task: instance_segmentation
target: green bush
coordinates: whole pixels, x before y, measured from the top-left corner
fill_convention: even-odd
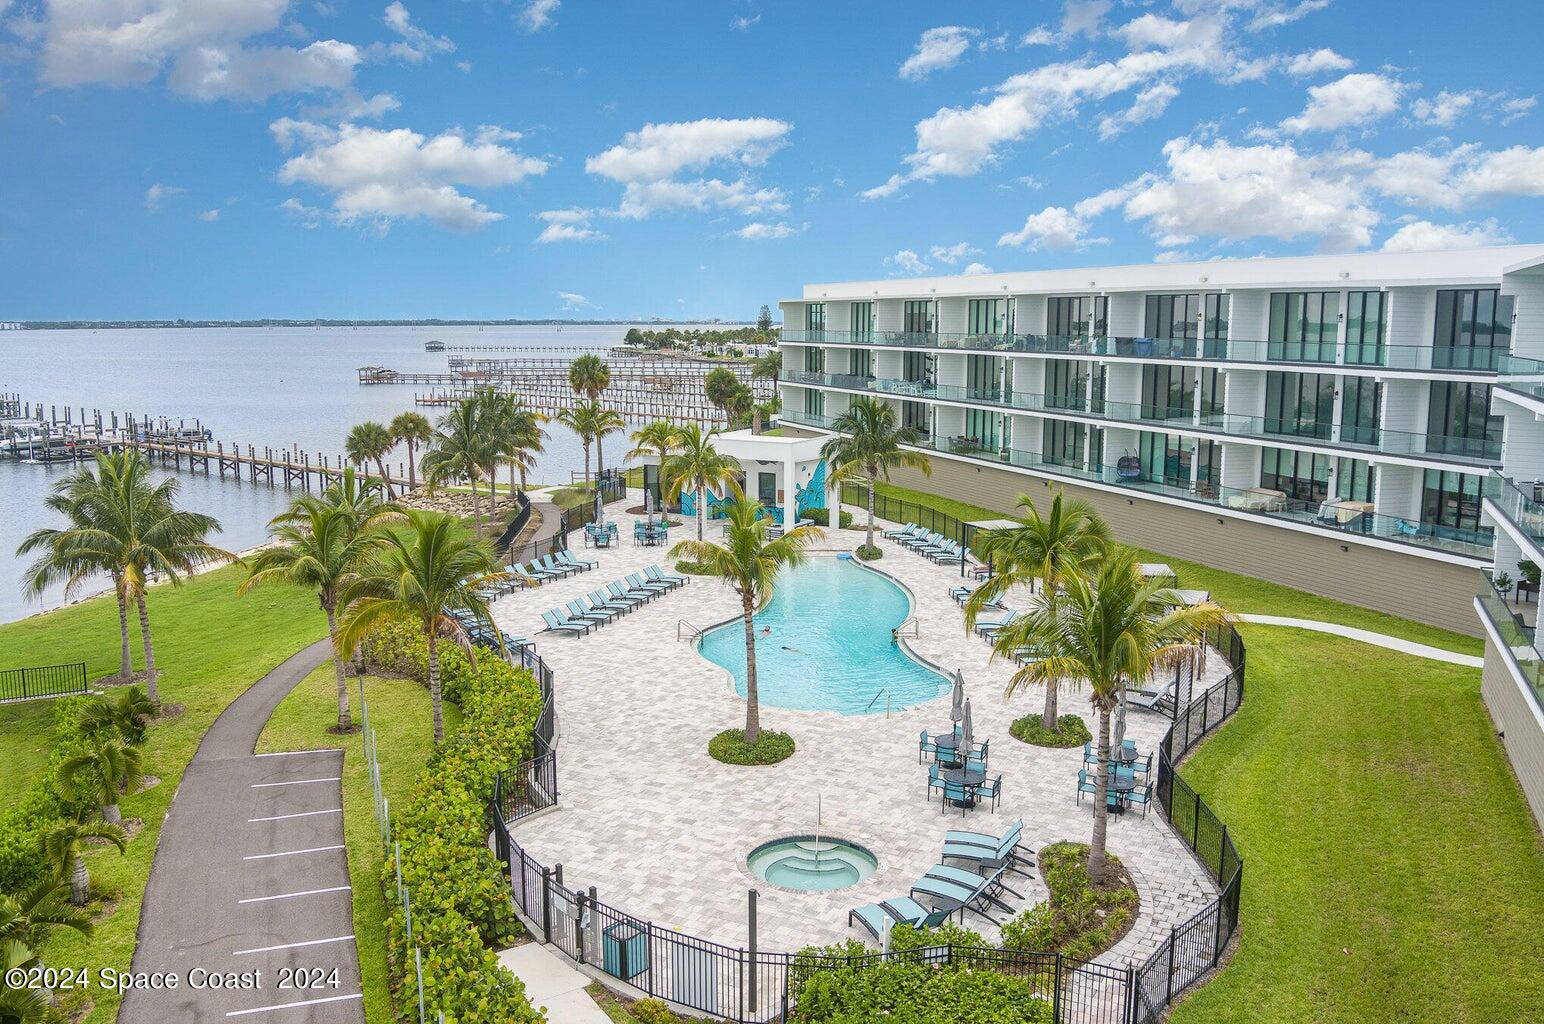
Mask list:
[[[817,526],[828,527],[830,522],[829,509],[808,509],[803,513],[803,517],[809,519]],[[842,510],[838,519],[840,529],[848,529],[852,527],[854,517],[850,511]]]
[[[865,561],[872,561],[880,559],[883,555],[883,550],[876,545],[869,545],[865,544],[858,547],[855,553],[858,558]]]
[[[1091,740],[1092,735],[1085,721],[1076,714],[1061,715],[1057,720],[1058,729],[1054,731],[1046,730],[1043,724],[1043,716],[1037,713],[1025,716],[1014,721],[1010,727],[1010,735],[1024,742],[1041,747],[1063,748],[1079,746]]]
[[[753,746],[745,743],[743,730],[731,729],[718,734],[710,740],[708,752],[711,757],[723,763],[738,765],[770,765],[785,760],[795,752],[795,742],[788,733],[765,729],[761,730],[757,743]]]
[[[487,807],[498,771],[515,765],[530,755],[532,729],[541,706],[540,690],[531,675],[486,652],[474,664],[453,644],[440,648],[446,699],[457,701],[464,712],[460,730],[431,756],[406,805],[393,813],[393,837],[401,852],[401,878],[411,894],[414,933],[408,941],[405,917],[394,893],[389,896],[388,948],[398,1006],[416,1006],[419,994],[412,960],[415,946],[423,954],[423,1002],[431,1020],[442,1012],[447,1023],[493,1020],[530,1024],[543,1020],[525,997],[521,981],[500,968],[492,946],[503,945],[519,931],[507,885],[487,842]],[[426,680],[428,646],[412,622],[386,623],[362,645],[368,661],[380,671],[392,666],[413,679]],[[396,879],[397,862],[389,857],[383,878]]]
[[[632,1017],[640,1024],[681,1024],[683,1019],[672,1011],[664,1001],[652,998],[639,1000],[631,1004],[628,1009]]]
[[[675,563],[675,571],[691,575],[704,576],[713,575],[709,568],[703,563],[692,561],[679,561]]]
[[[1112,888],[1096,888],[1086,869],[1087,845],[1064,842],[1045,847],[1039,857],[1043,877],[1049,891],[1048,901],[1025,911],[1001,927],[1004,947],[1028,951],[1058,952],[1075,959],[1090,960],[1115,944],[1135,918],[1139,903],[1138,893],[1127,882]],[[1112,855],[1107,856],[1112,869],[1120,868],[1120,861]]]
[[[57,792],[55,781],[60,765],[85,747],[78,724],[82,708],[101,699],[93,696],[71,696],[54,701],[54,723],[46,766],[33,777],[25,795],[0,815],[0,893],[11,894],[30,887],[42,878],[45,869],[38,855],[38,836],[59,819],[89,812],[95,807],[88,797],[72,804],[64,801]]]

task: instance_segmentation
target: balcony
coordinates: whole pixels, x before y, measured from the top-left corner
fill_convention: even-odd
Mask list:
[[[1483,494],[1492,507],[1540,546],[1544,546],[1544,499],[1544,482],[1522,482],[1514,481],[1497,473],[1493,473],[1485,479]]]
[[[1139,404],[1098,399],[1090,409],[1082,394],[1052,395],[850,375],[785,370],[781,379],[784,383],[821,386],[885,395],[913,401],[939,399],[971,403],[1020,412],[1062,414],[1100,420],[1112,425],[1186,430],[1229,437],[1307,443],[1370,454],[1394,455],[1461,463],[1500,463],[1502,443],[1498,440],[1445,436],[1343,424],[1339,438],[1334,438],[1329,424],[1304,425],[1279,419],[1215,412],[1193,413],[1189,407],[1157,409]]]
[[[1369,537],[1419,548],[1483,560],[1492,558],[1493,538],[1489,532],[1454,529],[1356,509],[1333,502],[1312,502],[1278,497],[1258,489],[1223,488],[1205,481],[1196,485],[1128,476],[1113,466],[1088,467],[1044,456],[1038,453],[983,445],[978,438],[921,437],[911,446],[1000,465],[1008,465],[1071,481],[1097,483],[1156,496],[1178,499],[1204,507],[1221,508],[1337,533]],[[784,409],[779,418],[785,422],[831,430],[837,418]]]
[[[998,355],[1031,354],[1216,362],[1272,366],[1348,367],[1493,375],[1509,357],[1505,350],[1486,348],[1449,348],[1393,344],[1348,344],[1342,354],[1333,343],[1278,342],[1241,339],[1198,339],[1123,337],[1092,335],[987,335],[892,331],[855,332],[830,330],[806,331],[784,329],[780,339],[788,344],[855,345],[973,352]]]
[[[1503,594],[1497,591],[1487,575],[1487,585],[1482,588],[1477,596],[1477,602],[1483,614],[1517,664],[1536,703],[1544,709],[1544,658],[1540,652],[1535,628],[1528,625],[1525,619]]]

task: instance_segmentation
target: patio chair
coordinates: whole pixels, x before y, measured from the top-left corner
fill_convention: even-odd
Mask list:
[[[958,805],[961,811],[962,817],[967,813],[973,801],[973,786],[969,786],[963,783],[944,781],[942,785],[943,791],[943,798],[941,802],[941,813],[945,813],[951,801]]]
[[[1144,818],[1148,807],[1153,798],[1154,783],[1149,782],[1142,788],[1132,790],[1127,796],[1128,802],[1141,804]]]
[[[925,728],[920,731],[918,754],[918,762],[922,763],[927,755],[936,755],[938,749],[936,743]]]
[[[625,577],[626,582],[634,589],[648,590],[660,594],[665,593],[674,588],[664,583],[652,583],[644,580],[640,574],[632,573]]]
[[[600,589],[588,593],[587,598],[591,604],[598,607],[611,609],[624,614],[631,611],[635,605],[628,602],[610,598]]]
[[[645,569],[645,574],[648,581],[670,584],[676,586],[683,586],[690,582],[690,577],[666,573],[656,564],[652,564]]]
[[[882,536],[888,539],[895,539],[902,536],[908,536],[919,528],[913,523],[908,523],[902,527],[882,531]]]
[[[627,600],[639,602],[647,602],[657,595],[656,591],[639,590],[628,587],[618,581],[613,581],[607,585],[607,590],[612,596],[620,600]]]
[[[987,906],[999,907],[1011,916],[1013,909],[996,896],[1004,869],[999,869],[993,875],[979,879],[979,884],[973,885],[934,876],[930,873],[919,879],[910,892],[914,899],[918,892],[938,901],[943,905],[954,904],[962,912],[968,910],[976,913],[994,924],[1001,923],[985,911]]]
[[[930,803],[931,793],[934,789],[944,789],[944,784],[941,778],[939,765],[935,763],[929,766],[927,791],[926,796]]]
[[[914,550],[923,546],[930,546],[938,543],[945,539],[941,535],[925,530],[900,539],[900,543],[904,546]]]
[[[855,922],[861,925],[879,942],[883,941],[884,927],[887,919],[891,925],[904,924],[916,928],[935,928],[946,922],[954,914],[954,909],[945,907],[926,908],[908,896],[901,896],[855,908],[849,912],[849,927]]]
[[[956,882],[963,885],[977,886],[984,878],[980,873],[942,864],[938,864],[928,869],[927,877]],[[999,878],[992,886],[994,892],[1006,892],[1014,897],[1022,899],[1022,895],[1010,888]],[[994,870],[994,876],[1002,873]]]
[[[971,861],[978,870],[984,868],[994,870],[1003,866],[1014,873],[1032,877],[1030,869],[1036,865],[1033,851],[1026,848],[1022,842],[1023,820],[1019,820],[999,837],[984,833],[956,830],[946,832],[942,857]]]
[[[575,621],[593,622],[597,628],[608,623],[615,613],[592,611],[587,609],[577,599],[567,602],[566,607],[570,617]]]
[[[1019,617],[1020,613],[1016,611],[1011,611],[1000,620],[977,621],[975,628],[977,635],[989,640],[999,631],[1015,622]]]
[[[594,624],[589,623],[576,623],[559,617],[559,610],[555,609],[542,613],[542,617],[547,626],[541,632],[557,632],[581,635],[587,634]]]
[[[563,566],[556,563],[553,555],[549,554],[540,559],[541,567],[564,578],[578,572],[578,568],[567,566]]]
[[[965,771],[980,771],[984,773],[986,769],[986,759],[974,754],[968,754],[965,759],[964,765]]]
[[[1176,698],[1176,686],[1172,681],[1159,692],[1143,690],[1128,690],[1126,696],[1127,705],[1145,710],[1155,710],[1160,705],[1166,702],[1174,702]]]
[[[1094,779],[1090,778],[1086,769],[1080,769],[1078,774],[1077,791],[1079,804],[1081,801],[1081,797],[1084,793],[1093,794],[1097,793],[1097,784]]]
[[[560,564],[575,566],[580,571],[588,571],[598,567],[599,563],[579,558],[569,549],[565,549],[557,553],[557,558]]]
[[[935,534],[930,543],[914,545],[913,549],[916,553],[930,557],[933,553],[946,550],[952,542],[948,538]]]
[[[540,582],[561,578],[561,574],[547,570],[541,568],[537,562],[533,560],[526,566],[522,568],[517,568],[517,571]]]
[[[961,558],[962,550],[958,543],[951,541],[940,548],[927,552],[927,557],[936,563],[948,562],[952,561],[956,562]]]
[[[603,623],[608,623],[619,616],[621,612],[603,605],[598,606],[582,597],[568,603],[568,607],[578,617],[586,618],[599,617]]]

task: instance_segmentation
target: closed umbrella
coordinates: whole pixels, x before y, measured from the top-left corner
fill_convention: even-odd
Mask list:
[[[958,723],[963,719],[965,702],[962,672],[957,670],[954,674],[954,681],[952,693],[952,703],[950,717],[952,722]]]
[[[1112,749],[1118,749],[1123,742],[1126,723],[1127,704],[1126,699],[1126,690],[1123,685],[1120,689],[1120,698],[1119,703],[1115,711],[1112,740]]]
[[[600,526],[604,526],[604,498],[602,489],[598,480],[595,495],[595,523]]]
[[[964,702],[961,738],[961,751],[960,756],[962,763],[970,756],[974,746],[971,707],[969,699]]]

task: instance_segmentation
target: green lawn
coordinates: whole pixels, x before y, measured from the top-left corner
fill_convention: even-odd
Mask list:
[[[389,1024],[393,1021],[387,965],[385,927],[387,909],[381,883],[384,864],[369,777],[363,754],[362,735],[357,733],[342,743],[345,751],[344,780],[345,833],[352,890],[354,929],[361,967],[367,1020],[375,1024]],[[385,795],[392,806],[405,806],[414,781],[433,749],[431,709],[427,690],[413,680],[366,677],[366,691]],[[258,752],[337,747],[343,739],[325,731],[336,722],[336,683],[330,661],[307,677],[279,706],[259,739]],[[462,712],[454,704],[444,704],[447,736],[459,726]],[[358,716],[357,682],[351,678],[353,711]]]
[[[0,811],[4,811],[25,796],[32,776],[46,765],[53,728],[55,700],[40,700],[23,703],[0,706],[0,765],[4,765],[7,782],[0,789]]]
[[[1276,584],[1143,549],[1143,558],[1168,563],[1179,573],[1183,586],[1209,590],[1221,605],[1233,612],[1268,614],[1336,622],[1383,633],[1466,654],[1479,655],[1483,653],[1483,640]],[[1013,514],[1014,509],[991,509],[928,493],[881,483],[877,493],[896,499],[919,503],[965,521]],[[860,514],[855,525],[863,525]]]
[[[1242,943],[1232,965],[1190,998],[1173,1017],[1175,1024],[1268,1024],[1306,1021],[1352,1024],[1417,1021],[1500,1024],[1544,1019],[1544,972],[1539,971],[1540,922],[1544,920],[1544,848],[1479,698],[1477,672],[1304,631],[1245,625],[1249,659],[1246,698],[1237,716],[1198,751],[1182,770],[1227,825],[1245,860]]]
[[[87,856],[95,883],[122,896],[89,939],[70,932],[58,932],[42,950],[47,963],[63,966],[128,969],[132,957],[143,892],[163,820],[182,775],[208,725],[236,696],[292,653],[325,635],[325,621],[312,595],[285,588],[262,588],[239,600],[232,595],[243,570],[233,566],[194,578],[181,588],[154,587],[149,600],[164,701],[185,706],[180,716],[154,726],[148,739],[146,771],[162,779],[159,785],[122,801],[124,818],[144,818],[146,828],[131,841],[126,855],[98,848]],[[117,671],[118,641],[116,605],[104,597],[0,627],[0,666],[86,661],[91,679]],[[119,998],[100,991],[87,1021],[103,1024],[114,1019]],[[9,755],[9,743],[0,752]]]

